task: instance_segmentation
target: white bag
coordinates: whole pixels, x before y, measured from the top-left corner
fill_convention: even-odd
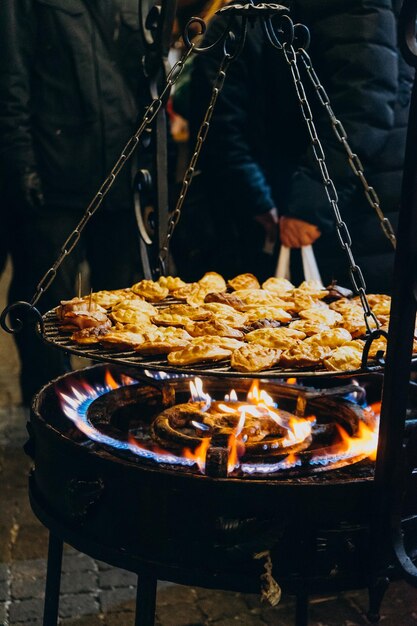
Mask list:
[[[310,245],[301,248],[301,252],[304,278],[306,280],[312,280],[319,281],[322,286],[323,284],[317,264],[312,246]],[[285,246],[281,246],[279,257],[275,273],[275,278],[285,278],[290,280],[290,257],[291,249]]]

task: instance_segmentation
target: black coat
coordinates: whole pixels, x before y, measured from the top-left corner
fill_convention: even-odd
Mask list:
[[[140,60],[142,53],[139,33],[137,0],[115,0],[111,11],[103,18],[108,35],[104,38],[97,22],[91,16],[87,4],[95,5],[95,0],[2,0],[0,4],[0,166],[12,188],[13,182],[24,170],[38,171],[47,205],[79,209],[88,203],[111,168],[126,142],[135,129],[141,104]],[[117,208],[125,208],[131,204],[130,171],[127,165],[110,193],[107,205]],[[107,0],[100,0],[101,7],[108,4]]]
[[[316,224],[323,233],[315,247],[325,281],[335,277],[346,282],[347,277],[345,257],[338,247],[334,229],[334,219],[313,155],[285,60],[265,42],[260,27],[249,30],[247,44],[240,58],[232,64],[218,103],[202,160],[203,173],[211,181],[209,187],[217,192],[216,205],[223,203],[223,211],[234,212],[236,220],[243,220],[276,207],[281,215],[288,215]],[[398,210],[407,118],[412,76],[397,50],[396,12],[391,0],[294,0],[291,5],[292,20],[308,25],[311,33],[310,54],[317,72],[330,98],[333,109],[345,127],[352,148],[360,157],[370,184],[374,186],[380,196],[382,209],[395,224]],[[389,242],[383,236],[372,209],[365,200],[360,182],[353,174],[342,147],[333,134],[326,114],[305,79],[317,131],[325,150],[329,170],[338,190],[340,211],[352,230],[355,253],[371,289],[387,289],[387,277],[393,258]],[[215,56],[199,56],[195,62],[192,91],[195,128],[208,95],[218,61]],[[224,24],[223,18],[213,18],[205,42],[215,41]]]

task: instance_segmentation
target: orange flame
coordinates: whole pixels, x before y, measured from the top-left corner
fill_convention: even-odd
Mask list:
[[[146,449],[146,447],[139,442],[131,433],[129,433],[127,439],[129,444],[141,449]]]
[[[249,391],[247,395],[247,399],[250,403],[258,405],[260,404],[266,406],[266,407],[275,406],[274,400],[272,398],[265,390],[259,390],[259,380],[254,380]]]
[[[246,420],[246,412],[244,409],[241,413],[239,420],[234,432],[229,438],[228,443],[228,473],[231,473],[238,465],[240,459],[244,454],[245,450],[245,446],[241,438],[241,434],[245,424]]]
[[[352,437],[340,426],[336,424],[340,436],[342,441],[337,446],[337,451],[343,453],[348,452],[350,457],[363,456],[367,456],[372,460],[376,460],[376,455],[378,443],[378,429],[374,430],[371,429],[363,422],[359,420],[357,433]]]
[[[292,432],[293,436],[295,437],[295,441],[302,441],[309,437],[311,433],[312,424],[316,422],[316,417],[311,415],[305,418],[299,419],[292,417],[289,419],[290,433]]]
[[[193,450],[185,448],[183,451],[183,456],[188,459],[193,460],[198,466],[201,472],[204,472],[206,461],[207,450],[208,450],[210,443],[210,437],[206,437],[202,439],[202,443]]]
[[[227,468],[229,474],[237,467],[239,463],[239,459],[243,456],[245,450],[245,446],[237,434],[233,434],[229,436],[228,445],[228,449],[229,453],[228,458],[228,464]]]
[[[380,415],[381,409],[381,401],[373,403],[372,403],[369,405],[364,409],[366,412],[370,412],[377,416],[378,415]]]
[[[121,374],[121,386],[125,386],[133,384],[137,381],[136,380],[125,374]]]
[[[225,394],[225,401],[217,403],[217,409],[223,413],[236,416],[237,422],[234,431],[228,439],[228,473],[232,472],[239,464],[240,458],[244,455],[246,435],[242,437],[242,432],[245,424],[246,416],[250,416],[262,418],[270,418],[275,421],[281,426],[287,429],[287,434],[283,439],[283,446],[287,447],[304,440],[310,436],[312,425],[316,420],[314,416],[301,418],[293,417],[289,419],[282,417],[273,398],[264,390],[259,388],[259,380],[254,380],[247,394],[247,404],[240,403],[236,404],[237,394],[233,389],[229,395]],[[210,438],[206,437],[194,451],[186,449],[182,452],[185,458],[192,460],[197,464],[201,471],[204,471],[207,451],[210,444]],[[192,402],[210,397],[204,392],[201,379],[195,379],[194,383],[190,385],[192,393]]]
[[[290,468],[297,464],[299,457],[295,454],[293,453],[289,453],[285,458],[285,464]]]
[[[111,370],[106,370],[105,375],[105,382],[109,388],[114,389],[118,389],[121,385],[115,381],[115,380],[110,371]]]

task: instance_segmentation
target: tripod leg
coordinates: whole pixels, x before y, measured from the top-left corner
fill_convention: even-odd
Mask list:
[[[379,613],[383,598],[386,591],[389,585],[390,580],[386,577],[382,576],[375,579],[368,589],[369,601],[369,609],[367,615],[368,620],[372,623],[376,623],[379,622],[380,617]]]
[[[63,542],[50,532],[49,540],[47,570],[45,594],[44,607],[43,626],[56,626],[58,621],[59,596],[60,592],[61,568],[62,564]]]
[[[135,626],[154,626],[155,617],[156,593],[157,579],[151,575],[144,572],[143,574],[138,576],[136,604],[136,609]]]
[[[309,600],[308,595],[305,591],[300,591],[296,596],[296,605],[295,626],[308,626],[308,618]]]

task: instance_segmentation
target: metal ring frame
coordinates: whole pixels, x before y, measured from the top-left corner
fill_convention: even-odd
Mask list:
[[[385,331],[378,331],[377,337],[373,334],[369,336],[365,345],[366,351],[366,359],[360,369],[345,371],[333,371],[327,370],[322,367],[314,368],[284,369],[278,365],[270,369],[251,373],[242,373],[232,369],[229,362],[213,362],[182,366],[174,366],[169,364],[165,356],[141,356],[132,349],[108,349],[98,344],[88,345],[79,345],[72,342],[69,335],[61,333],[55,311],[51,310],[43,316],[43,330],[41,334],[43,341],[69,353],[99,362],[112,363],[133,367],[142,370],[163,371],[175,374],[186,374],[190,376],[215,376],[221,378],[246,378],[250,377],[264,379],[311,378],[355,377],[382,372],[384,363],[379,360],[368,362],[368,355],[371,344],[379,336],[386,335]]]

